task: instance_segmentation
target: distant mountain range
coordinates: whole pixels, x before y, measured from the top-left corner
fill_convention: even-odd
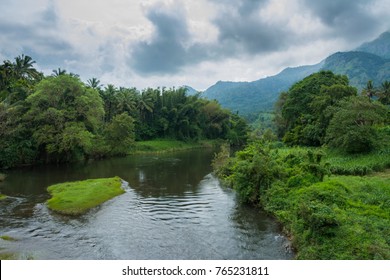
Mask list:
[[[390,80],[390,32],[386,32],[373,41],[364,44],[355,50],[348,52],[339,52],[332,55],[316,65],[287,68],[277,75],[261,79],[251,82],[238,82],[220,81],[206,90],[202,94],[205,98],[218,100],[222,106],[237,112],[242,115],[264,111],[272,110],[275,102],[278,98],[280,92],[288,90],[294,83],[313,73],[323,70],[330,70],[338,74],[347,75],[350,80],[350,84],[356,87],[360,90],[365,87],[368,81],[372,80],[375,86],[379,86],[384,80]],[[191,88],[191,92],[196,91]]]

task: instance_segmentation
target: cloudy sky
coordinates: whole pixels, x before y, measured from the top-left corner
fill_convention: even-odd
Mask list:
[[[390,0],[191,0],[20,0],[0,0],[0,60],[11,59],[23,53],[32,56],[37,62],[37,68],[47,74],[58,68],[79,74],[84,81],[95,76],[105,84],[111,83],[120,86],[143,88],[148,87],[189,85],[199,90],[204,90],[219,80],[250,81],[275,74],[287,67],[318,63],[327,56],[337,51],[350,50],[390,29]]]

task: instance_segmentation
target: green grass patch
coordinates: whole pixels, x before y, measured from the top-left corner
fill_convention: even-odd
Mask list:
[[[287,185],[276,184],[269,189],[262,200],[266,210],[272,213],[282,222],[286,229],[293,237],[293,243],[298,252],[297,259],[390,259],[390,178],[372,176],[368,177],[348,176],[336,176],[319,183],[303,187],[290,189]]]
[[[10,236],[0,236],[0,239],[7,241],[16,241],[18,240]]]
[[[332,151],[327,151],[326,153],[327,155],[324,160],[329,162],[332,174],[345,175],[357,175],[361,176],[369,174],[375,172],[383,171],[388,168],[390,168],[390,151],[383,151],[375,152],[367,154],[345,155]]]
[[[8,197],[6,195],[0,194],[0,200],[6,199]]]
[[[135,153],[158,153],[171,152],[190,149],[194,149],[208,147],[213,147],[214,144],[213,141],[186,142],[183,141],[164,139],[159,139],[161,140],[140,141],[136,143],[135,149]]]
[[[13,253],[0,253],[0,260],[15,260],[17,259],[17,255]]]
[[[64,183],[51,186],[46,190],[53,196],[47,202],[47,206],[52,210],[61,214],[68,215],[80,215],[110,199],[125,192],[121,186],[122,184],[121,180],[118,176],[113,178],[93,179],[82,181]]]
[[[292,153],[297,154],[303,154],[309,151],[323,151],[324,155],[322,161],[329,163],[330,173],[337,175],[351,175],[362,176],[374,173],[375,172],[380,172],[390,168],[390,150],[375,151],[371,153],[365,154],[359,154],[349,155],[341,153],[335,150],[323,148],[303,147],[294,147],[292,148],[284,147],[277,150],[281,156],[285,156]]]

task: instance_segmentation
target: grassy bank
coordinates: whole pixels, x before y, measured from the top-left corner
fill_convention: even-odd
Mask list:
[[[315,152],[320,152],[324,154],[322,161],[328,163],[330,168],[329,170],[332,174],[337,175],[353,175],[362,176],[385,170],[390,168],[390,150],[377,151],[365,154],[356,154],[348,155],[331,149],[321,148],[317,148],[297,147],[291,148],[285,147],[278,150],[280,155],[287,155],[293,153],[306,153],[309,151]]]
[[[297,259],[390,259],[390,178],[375,177],[341,176],[335,176],[313,185],[298,187],[293,189],[276,185],[267,190],[262,200],[265,209],[277,217],[282,222],[287,232],[293,237],[293,244],[297,251]]]
[[[115,178],[93,179],[89,180],[65,183],[54,185],[47,188],[52,197],[47,202],[47,206],[54,211],[66,215],[80,215],[110,199],[123,193],[124,191],[121,186],[122,183],[120,177],[113,177]]]
[[[234,188],[243,201],[259,205],[279,220],[283,226],[286,233],[291,237],[293,245],[297,252],[296,258],[302,259],[390,259],[390,171],[385,169],[387,165],[379,165],[385,159],[379,154],[373,154],[345,157],[336,153],[325,154],[321,149],[289,148],[276,149],[269,145],[262,143],[252,143],[245,150],[238,152],[234,158],[227,159],[224,165],[219,164],[218,160],[226,158],[222,154],[217,157],[214,165],[216,174],[227,184]],[[349,163],[350,171],[346,174],[370,174],[363,176],[344,176],[331,174],[337,165],[342,166],[340,162]],[[383,170],[379,173],[373,171]],[[361,167],[365,172],[361,173]]]
[[[161,153],[177,151],[183,150],[203,148],[206,147],[213,147],[216,142],[214,141],[208,140],[193,142],[187,142],[175,140],[163,139],[156,139],[158,140],[142,141],[136,142],[134,153]]]

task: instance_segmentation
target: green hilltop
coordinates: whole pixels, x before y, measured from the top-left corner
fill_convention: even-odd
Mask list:
[[[287,90],[296,82],[312,74],[321,70],[329,70],[337,74],[347,75],[351,85],[358,88],[358,90],[362,90],[370,79],[375,86],[379,86],[385,81],[390,79],[390,32],[385,32],[379,37],[371,42],[365,43],[354,51],[344,52],[338,52],[331,55],[316,65],[287,68],[277,75],[261,79],[251,82],[238,82],[220,81],[203,92],[203,96],[209,99],[216,99],[222,106],[230,109],[242,115],[272,110],[275,103],[280,93]]]

